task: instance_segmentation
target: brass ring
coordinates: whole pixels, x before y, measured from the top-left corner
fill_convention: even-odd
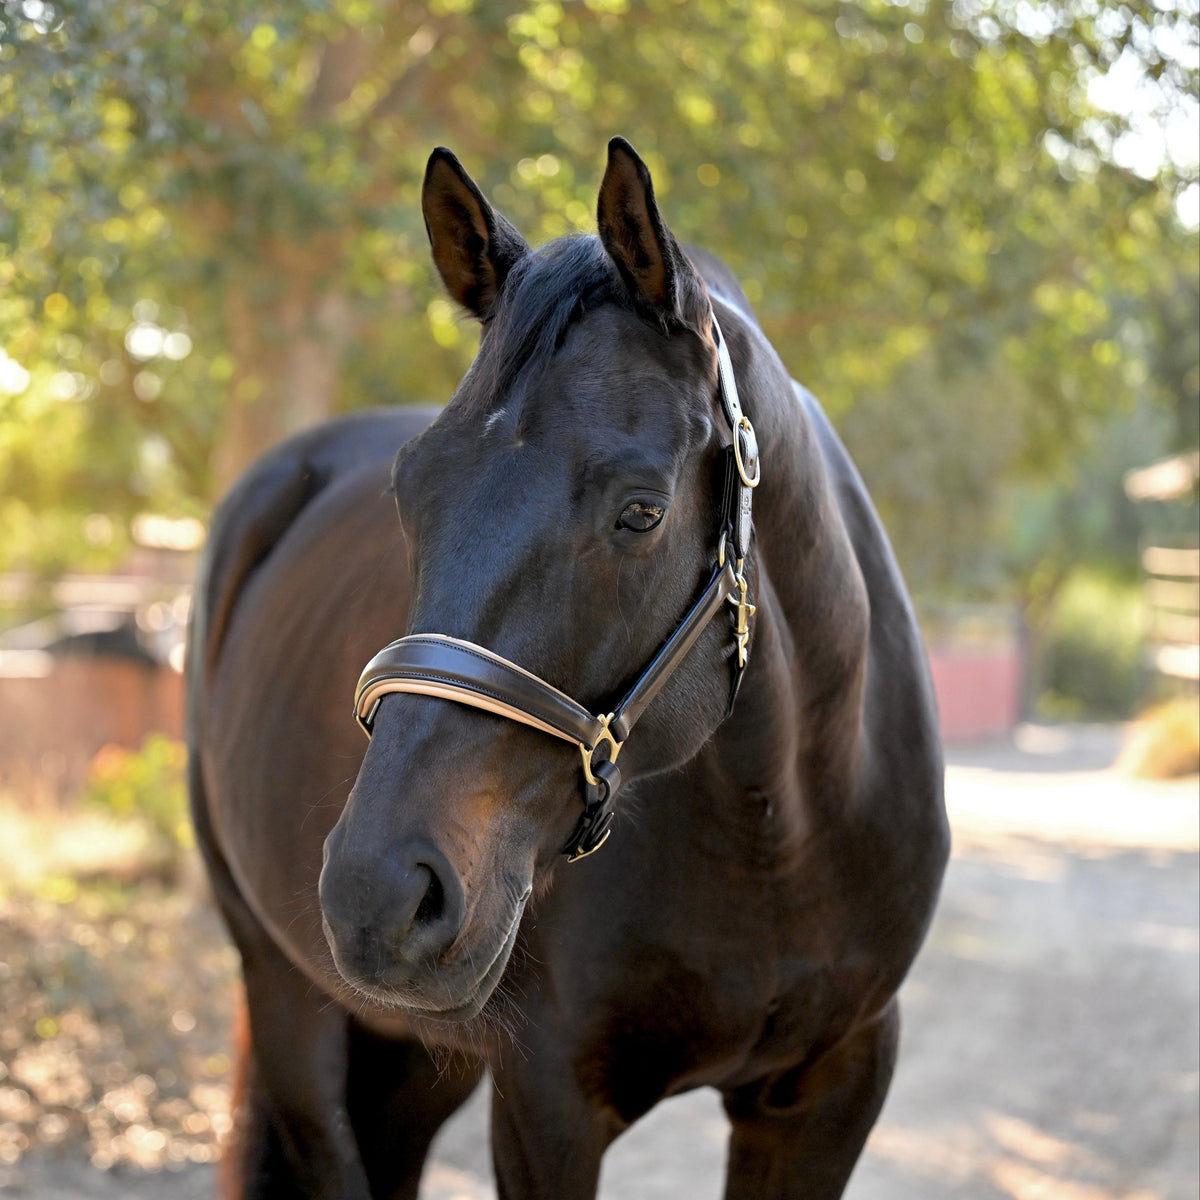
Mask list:
[[[748,417],[743,414],[740,418],[734,433],[733,441],[735,461],[740,478],[745,486],[752,489],[757,486],[761,478],[761,456],[757,457],[754,464],[756,469],[753,479],[748,476],[741,453],[740,432],[743,428],[749,432],[749,436],[753,439],[757,449],[757,439],[752,425]]]

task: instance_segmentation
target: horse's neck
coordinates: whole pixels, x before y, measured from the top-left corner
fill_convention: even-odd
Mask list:
[[[755,493],[754,602],[759,608],[751,662],[738,704],[718,739],[739,789],[763,788],[780,797],[792,795],[808,819],[842,821],[855,809],[865,821],[926,821],[940,810],[942,764],[932,692],[918,630],[890,546],[854,467],[818,405],[795,385],[758,332],[742,327],[739,380],[762,447],[763,481]]]
[[[827,788],[844,797],[859,771],[863,748],[864,688],[871,634],[871,607],[868,591],[813,425],[792,391],[792,383],[772,353],[765,364],[746,360],[743,391],[763,449],[763,481],[755,494],[755,540],[752,553],[757,626],[751,663],[740,699],[723,738],[739,746],[736,758],[769,789],[800,788],[810,797]]]

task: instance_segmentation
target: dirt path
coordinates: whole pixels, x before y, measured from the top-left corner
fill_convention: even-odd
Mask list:
[[[937,921],[903,994],[905,1020],[900,1065],[887,1106],[847,1194],[848,1200],[1194,1200],[1200,1183],[1200,916],[1198,912],[1200,825],[1196,783],[1134,785],[1109,769],[1118,742],[1113,730],[1024,730],[1016,745],[954,754],[947,785],[957,843]],[[700,1092],[666,1103],[619,1141],[605,1160],[602,1200],[718,1200],[726,1124],[714,1094]],[[169,1174],[94,1169],[81,1146],[69,1145],[54,1156],[36,1151],[0,1173],[0,1194],[72,1200],[197,1199],[211,1193],[211,1167],[189,1166]],[[422,1200],[490,1200],[485,1098],[481,1093],[443,1130],[427,1174]]]
[[[1200,1033],[1200,933],[1198,919],[1200,816],[1196,782],[1137,785],[1108,769],[1120,744],[1115,730],[1024,730],[1016,746],[986,747],[953,755],[947,785],[956,845],[934,929],[903,993],[904,1027],[900,1064],[887,1106],[847,1192],[847,1200],[1195,1200],[1200,1182]],[[700,1092],[666,1103],[617,1143],[606,1158],[601,1200],[719,1200],[726,1124],[714,1094]],[[444,1133],[425,1193],[429,1200],[483,1200],[494,1195],[487,1182],[485,1104],[478,1098]]]

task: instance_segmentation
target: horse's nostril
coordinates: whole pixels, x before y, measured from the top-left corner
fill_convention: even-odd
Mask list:
[[[327,933],[339,965],[353,974],[368,974],[382,967],[412,969],[435,962],[459,936],[465,916],[465,896],[459,878],[441,852],[425,843],[399,848],[382,858],[347,857],[334,846],[320,878],[319,892]]]
[[[414,925],[421,926],[435,921],[442,916],[445,906],[445,894],[437,873],[428,867],[424,867],[430,878],[428,886],[413,916]]]

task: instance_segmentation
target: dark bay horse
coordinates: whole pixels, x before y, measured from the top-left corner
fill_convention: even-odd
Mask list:
[[[332,422],[277,447],[242,479],[216,515],[197,590],[189,660],[191,783],[195,821],[218,901],[243,959],[247,1010],[235,1141],[222,1170],[229,1197],[413,1198],[431,1137],[487,1070],[492,1077],[492,1146],[500,1195],[508,1200],[581,1200],[593,1196],[605,1147],[661,1099],[703,1085],[720,1090],[731,1124],[726,1196],[732,1200],[828,1200],[840,1196],[885,1097],[897,1049],[897,992],[930,921],[948,851],[936,720],[918,632],[890,549],[855,470],[813,398],[790,379],[728,270],[700,251],[682,251],[661,217],[645,165],[624,140],[614,138],[598,199],[599,237],[567,237],[533,253],[446,150],[431,156],[422,199],[434,260],[452,297],[484,323],[479,355],[440,415],[403,408]]]

